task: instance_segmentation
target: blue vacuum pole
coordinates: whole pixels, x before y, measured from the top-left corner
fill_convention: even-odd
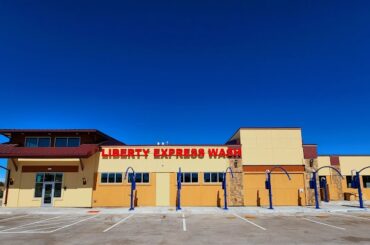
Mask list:
[[[227,179],[226,181],[227,172],[229,169],[232,178],[234,178],[232,169],[230,168],[232,167],[227,167],[225,172],[223,174],[222,188],[224,191],[224,210],[228,210],[227,201]]]
[[[226,177],[226,173],[227,172],[223,173],[223,178],[222,187],[224,190],[224,210],[228,210],[227,201],[227,192]]]
[[[134,191],[136,188],[136,173],[133,173],[132,176],[131,185],[131,189],[130,204],[130,210],[129,208],[130,212],[132,210],[134,210]]]
[[[126,170],[125,176],[124,180],[125,179],[128,177],[128,172],[131,168],[132,172],[131,187],[130,203],[130,207],[129,211],[134,210],[134,190],[136,190],[136,174],[133,168],[132,167],[128,167]],[[130,179],[129,180],[130,182]]]
[[[328,191],[327,186],[325,181],[324,193],[325,195],[325,202],[329,202],[328,193]]]
[[[320,179],[320,188],[323,188],[324,192],[324,200],[325,202],[329,202],[328,191],[327,186],[327,182],[325,177],[324,177]]]
[[[316,172],[313,172],[313,176],[312,178],[314,190],[315,198],[315,208],[317,209],[321,208],[319,206],[318,194],[317,185],[316,175]]]
[[[356,179],[358,191],[359,199],[360,208],[364,208],[362,193],[360,178],[360,173],[358,172],[356,172]]]
[[[177,174],[177,203],[176,210],[181,210],[181,180],[182,182],[181,168],[179,168],[179,172]]]
[[[268,172],[267,175],[267,185],[269,193],[269,209],[273,209],[272,196],[272,192],[271,177],[271,172]]]

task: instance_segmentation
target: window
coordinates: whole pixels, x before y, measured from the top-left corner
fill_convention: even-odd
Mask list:
[[[25,142],[25,147],[50,147],[50,137],[26,137]]]
[[[363,187],[366,188],[370,188],[370,176],[362,176],[363,182]]]
[[[102,173],[101,176],[101,183],[107,183],[108,181],[108,174],[106,173]]]
[[[135,172],[135,182],[138,183],[149,183],[149,173],[141,173],[137,172],[136,174]],[[133,177],[133,173],[129,173],[128,180],[129,183],[131,183]]]
[[[181,182],[184,183],[198,183],[198,173],[183,172],[185,173],[181,173]]]
[[[61,197],[62,185],[63,177],[63,173],[38,173],[36,174],[35,183],[35,188],[34,197],[42,197],[43,187],[44,182],[54,182],[54,197]]]
[[[351,188],[352,176],[346,176],[346,182],[347,188]]]
[[[42,197],[42,193],[44,177],[44,173],[37,173],[36,176],[35,190],[34,197]]]
[[[122,183],[122,173],[101,173],[101,183]]]
[[[61,197],[62,184],[63,174],[61,173],[56,173],[55,176],[54,193],[54,197]]]
[[[204,175],[204,182],[207,183],[215,183],[222,182],[223,180],[223,173],[221,172],[205,172]]]
[[[56,138],[55,139],[55,147],[78,147],[80,144],[80,138],[78,137],[58,137]]]
[[[115,183],[115,173],[109,173],[108,176],[108,182],[111,183]]]

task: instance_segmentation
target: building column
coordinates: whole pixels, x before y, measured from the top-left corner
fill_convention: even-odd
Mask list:
[[[228,202],[230,206],[243,206],[244,204],[244,198],[243,177],[243,168],[241,159],[230,159],[229,161],[229,165],[231,168],[234,174],[234,178],[231,178],[230,174],[229,173],[227,177],[228,187]]]

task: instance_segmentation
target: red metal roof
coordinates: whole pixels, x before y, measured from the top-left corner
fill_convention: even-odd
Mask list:
[[[78,147],[39,147],[35,148],[25,147],[18,147],[13,144],[0,144],[0,158],[23,158],[21,157],[28,158],[85,158],[89,157],[95,153],[99,150],[99,146],[95,144],[83,144]]]

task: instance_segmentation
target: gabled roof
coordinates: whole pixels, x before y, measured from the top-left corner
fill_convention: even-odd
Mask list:
[[[0,134],[10,138],[12,137],[12,133],[13,134],[25,133],[23,134],[32,133],[44,133],[42,134],[49,133],[89,133],[96,134],[102,137],[104,139],[99,143],[102,145],[124,145],[126,144],[122,142],[100,131],[96,129],[0,129]]]
[[[0,158],[88,158],[99,150],[99,146],[96,144],[83,144],[78,147],[33,147],[35,148],[29,147],[18,147],[14,144],[0,144]]]
[[[49,133],[54,134],[67,134],[71,133],[88,134],[93,134],[98,136],[96,139],[95,143],[83,144],[77,147],[23,147],[23,145],[16,145],[18,144],[8,143],[0,144],[0,158],[87,158],[99,151],[99,147],[106,145],[115,146],[126,145],[122,142],[121,142],[114,138],[109,136],[98,130],[94,129],[0,129],[0,134],[1,134],[9,138],[12,143],[11,138],[16,134],[29,134],[34,135],[39,133],[41,134],[45,134]]]

